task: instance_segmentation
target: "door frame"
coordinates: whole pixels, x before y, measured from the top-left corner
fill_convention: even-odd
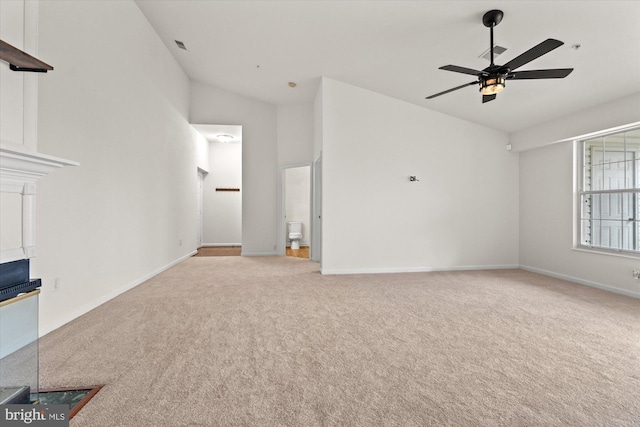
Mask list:
[[[311,226],[312,235],[310,243],[310,258],[312,261],[321,263],[322,255],[322,155],[321,152],[317,160],[313,163],[312,172],[312,204],[311,208],[312,214]]]
[[[197,166],[197,192],[196,197],[197,201],[196,214],[200,216],[196,218],[196,249],[200,249],[202,247],[203,235],[204,227],[203,229],[204,213],[204,180],[208,172]]]

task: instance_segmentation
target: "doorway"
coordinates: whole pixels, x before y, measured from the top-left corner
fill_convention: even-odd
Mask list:
[[[206,165],[208,172],[203,173],[201,178],[199,168],[198,184],[202,189],[202,193],[198,195],[200,218],[199,230],[200,236],[199,249],[203,254],[216,255],[235,255],[241,252],[242,238],[242,125],[233,125],[192,124],[192,126],[207,140],[206,147],[202,152],[200,161]]]
[[[281,172],[281,184],[282,204],[281,208],[282,216],[280,239],[281,255],[292,256],[309,259],[309,249],[311,245],[312,237],[312,228],[311,221],[312,217],[311,206],[311,200],[312,194],[311,183],[312,179],[311,172],[311,164],[302,164],[300,165],[291,165],[282,167]],[[298,225],[301,236],[293,241],[289,237],[289,223]]]

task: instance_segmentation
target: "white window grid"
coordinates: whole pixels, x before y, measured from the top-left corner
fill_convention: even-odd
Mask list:
[[[579,141],[580,159],[578,180],[579,186],[577,193],[579,206],[578,213],[579,247],[612,252],[640,254],[640,127]]]

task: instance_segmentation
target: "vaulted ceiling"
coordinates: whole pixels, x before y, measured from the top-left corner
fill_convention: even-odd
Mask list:
[[[312,102],[322,75],[418,105],[507,132],[513,132],[632,94],[640,91],[640,1],[422,1],[244,1],[138,0],[137,4],[190,78],[242,95],[277,105]],[[566,44],[518,69],[574,68],[574,72],[564,79],[507,81],[507,86],[495,101],[483,104],[477,87],[473,86],[430,100],[426,96],[473,81],[472,76],[440,70],[440,66],[451,64],[481,70],[490,64],[479,56],[489,48],[489,29],[482,24],[482,15],[491,8],[504,10],[504,19],[495,29],[495,43],[508,49],[495,60],[503,64],[548,38],[559,39]],[[188,50],[179,49],[174,40],[182,41]]]

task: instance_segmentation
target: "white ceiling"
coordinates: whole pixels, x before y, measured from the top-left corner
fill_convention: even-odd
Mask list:
[[[218,135],[228,135],[234,138],[231,142],[232,143],[242,142],[242,126],[236,125],[227,125],[205,124],[192,124],[193,126],[207,141],[217,143],[222,141],[219,141]]]
[[[506,132],[513,132],[632,94],[640,90],[640,1],[301,1],[245,1],[137,0],[139,7],[191,79],[276,105],[312,102],[322,75]],[[548,38],[558,38],[566,44],[518,69],[575,68],[574,72],[565,79],[507,81],[507,88],[493,101],[482,105],[478,87],[473,86],[430,100],[426,96],[473,81],[473,76],[439,70],[440,66],[450,64],[476,69],[485,68],[489,63],[478,56],[489,48],[489,30],[481,22],[483,13],[496,8],[504,11],[504,19],[495,29],[495,43],[509,49],[495,61],[501,65]],[[180,50],[173,40],[183,41],[189,51]],[[298,84],[293,89],[288,86],[290,80]],[[582,45],[578,50],[571,47],[576,44]]]

